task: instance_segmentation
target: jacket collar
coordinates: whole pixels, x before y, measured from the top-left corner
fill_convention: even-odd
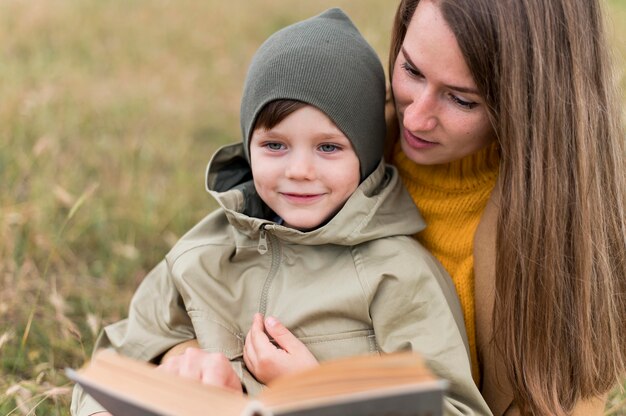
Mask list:
[[[242,143],[223,146],[216,152],[207,166],[205,187],[225,212],[229,222],[239,230],[252,237],[256,236],[262,226],[283,240],[294,243],[306,245],[332,244],[353,245],[379,238],[397,235],[413,235],[424,228],[425,224],[409,195],[405,190],[394,167],[385,165],[382,161],[374,171],[364,180],[338,213],[326,224],[314,230],[304,232],[279,225],[270,220],[272,213],[259,197],[254,187],[250,167],[245,157]]]

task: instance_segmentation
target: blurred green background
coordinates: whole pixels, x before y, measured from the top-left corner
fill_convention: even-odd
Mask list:
[[[67,415],[71,386],[61,371],[66,367],[80,367],[88,357],[100,327],[125,316],[130,295],[150,268],[155,265],[183,232],[214,208],[203,189],[204,168],[214,150],[222,144],[239,140],[238,110],[242,83],[251,56],[264,39],[279,28],[337,5],[347,11],[386,64],[390,28],[396,2],[381,0],[256,0],[240,1],[202,0],[1,0],[0,5],[0,281],[0,415]],[[610,11],[613,45],[620,68],[626,68],[626,0],[606,0]],[[626,394],[616,390],[610,397],[606,414],[626,415]],[[626,92],[626,77],[620,75],[622,89]]]

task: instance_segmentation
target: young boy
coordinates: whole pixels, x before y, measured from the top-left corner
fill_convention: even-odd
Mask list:
[[[381,62],[346,15],[340,9],[331,9],[320,15],[285,28],[271,36],[256,53],[248,73],[241,105],[242,143],[223,147],[213,157],[206,172],[207,189],[221,207],[189,231],[142,283],[132,301],[128,319],[106,327],[97,344],[135,358],[158,362],[164,353],[181,342],[195,338],[205,353],[216,353],[230,364],[209,382],[256,394],[265,382],[279,374],[268,373],[255,353],[266,344],[279,351],[265,334],[261,314],[276,317],[300,340],[299,361],[320,361],[349,355],[390,352],[409,349],[420,352],[435,372],[451,382],[445,410],[452,414],[490,414],[472,378],[460,309],[451,281],[434,258],[410,236],[425,227],[422,219],[402,185],[395,169],[381,162],[386,125],[384,120],[385,82]],[[88,415],[104,410],[76,387],[71,410],[74,415]]]

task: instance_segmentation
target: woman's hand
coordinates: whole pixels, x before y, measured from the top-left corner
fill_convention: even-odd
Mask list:
[[[264,320],[262,315],[258,313],[254,316],[252,326],[246,337],[244,348],[244,361],[247,367],[258,380],[265,384],[270,382],[279,376],[307,369],[318,365],[317,360],[302,342],[297,339],[291,332],[274,317],[269,317]],[[280,348],[271,343],[269,337],[273,338]]]
[[[197,348],[190,347],[185,350],[183,354],[170,357],[157,367],[159,370],[164,371],[180,376],[200,381],[204,384],[216,386],[242,392],[242,385],[237,375],[233,369],[228,358],[221,353],[209,353]]]

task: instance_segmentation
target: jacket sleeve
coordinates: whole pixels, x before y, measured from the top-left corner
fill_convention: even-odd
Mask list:
[[[459,302],[450,279],[441,265],[422,246],[396,247],[396,255],[389,253],[396,261],[388,262],[392,264],[391,269],[372,277],[370,312],[376,337],[380,350],[386,353],[404,350],[412,350],[421,354],[433,372],[449,382],[444,405],[444,414],[449,415],[492,415],[472,377],[470,361],[464,327]],[[376,268],[373,264],[365,273],[369,274]]]
[[[99,336],[94,349],[111,348],[124,355],[145,361],[155,361],[165,352],[175,345],[195,337],[193,327],[181,297],[171,277],[167,264],[164,259],[146,276],[133,296],[130,306],[128,318],[105,327]],[[70,413],[74,416],[87,416],[104,409],[100,406],[78,386],[74,386]]]

